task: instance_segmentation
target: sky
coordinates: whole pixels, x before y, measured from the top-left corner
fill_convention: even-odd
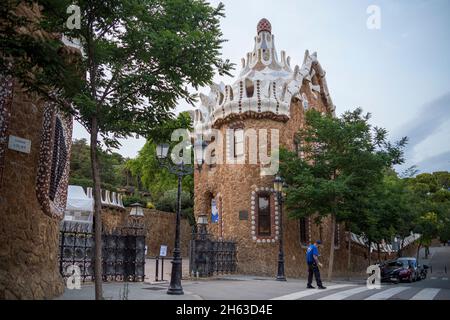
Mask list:
[[[302,64],[305,50],[317,52],[319,61],[326,72],[328,87],[338,115],[358,107],[372,114],[371,124],[388,129],[390,140],[395,141],[406,135],[410,140],[405,151],[406,163],[396,167],[398,173],[415,164],[420,172],[430,172],[442,170],[450,171],[450,0],[345,0],[341,1],[331,0],[221,0],[225,5],[225,18],[221,20],[223,38],[229,40],[223,44],[222,57],[236,64],[233,75],[237,76],[240,70],[240,59],[252,50],[258,21],[265,17],[271,22],[277,51],[285,50],[291,58],[291,65]],[[127,157],[135,157],[145,142],[144,138],[121,141],[122,147],[117,151]],[[379,29],[368,28],[367,21],[375,17],[373,7],[379,8]],[[87,132],[77,123],[74,129],[74,138],[88,138]],[[179,101],[177,111],[194,110],[185,101]],[[233,78],[215,76],[214,82],[233,83]],[[201,88],[199,92],[208,93],[208,88]],[[216,6],[220,1],[212,0],[211,5]]]

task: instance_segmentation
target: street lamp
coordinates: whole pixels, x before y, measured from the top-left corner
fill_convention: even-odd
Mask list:
[[[276,193],[277,199],[279,206],[279,210],[280,214],[279,219],[279,246],[278,263],[278,267],[276,281],[286,281],[284,269],[284,260],[283,237],[283,224],[282,220],[283,214],[282,208],[283,198],[283,187],[284,181],[278,174],[274,180],[274,189]]]
[[[200,172],[202,169],[203,164],[204,160],[204,147],[206,146],[206,142],[199,139],[197,139],[194,143],[194,160],[197,166],[198,171]]]
[[[163,144],[161,144],[157,145],[156,153],[159,160],[163,160],[167,158],[169,147],[169,145],[165,143]]]
[[[178,164],[174,164],[168,161],[168,157],[169,145],[165,143],[163,144],[159,144],[156,149],[156,155],[160,166],[168,169],[170,173],[177,175],[178,180],[177,201],[176,224],[175,241],[172,265],[170,285],[166,294],[177,295],[183,295],[184,293],[181,285],[182,271],[182,260],[180,246],[180,231],[181,209],[181,191],[182,177],[193,173],[192,167],[185,165],[183,161]]]
[[[130,216],[137,216],[139,217],[144,216],[143,209],[143,205],[142,207],[141,203],[134,203],[130,205],[131,207]]]
[[[200,234],[200,238],[201,240],[205,240],[206,234],[206,227],[208,223],[207,215],[205,214],[201,214],[198,216],[197,223],[200,227],[199,234]]]

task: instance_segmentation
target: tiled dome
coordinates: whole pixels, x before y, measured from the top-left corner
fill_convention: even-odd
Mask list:
[[[264,18],[260,20],[257,25],[257,34],[258,34],[263,31],[265,31],[271,33],[272,28],[270,22],[266,19]]]

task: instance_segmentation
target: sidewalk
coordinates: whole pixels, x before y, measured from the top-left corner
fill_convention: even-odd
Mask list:
[[[169,281],[171,276],[172,262],[171,264],[172,257],[168,257],[164,259],[159,259],[158,264],[158,280],[160,281],[162,275],[164,280]],[[144,282],[153,284],[156,283],[156,258],[146,258],[145,269],[145,277]],[[182,275],[183,279],[187,279],[189,276],[189,259],[184,257],[182,259]],[[163,269],[162,268],[163,265]],[[163,274],[162,273],[163,270]]]
[[[126,284],[118,282],[114,283],[103,283],[104,298],[107,300],[210,300],[266,300],[292,293],[306,288],[306,279],[289,279],[285,282],[276,281],[274,277],[265,277],[242,275],[225,275],[225,276],[187,280],[182,281],[184,295],[175,296],[166,294],[169,282],[154,284],[144,282],[136,283],[128,283],[128,289],[126,289]],[[66,289],[64,294],[56,300],[94,300],[94,284],[86,284],[79,290],[74,289],[72,290]],[[328,282],[325,281],[324,284],[326,286],[343,283],[338,281]],[[345,282],[349,284],[354,284],[356,283]]]

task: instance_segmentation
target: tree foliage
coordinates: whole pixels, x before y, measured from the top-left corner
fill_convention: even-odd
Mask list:
[[[283,150],[281,154],[281,173],[288,183],[286,203],[291,217],[295,218],[316,215],[318,220],[331,215],[332,221],[343,222],[358,226],[358,230],[369,233],[375,221],[383,221],[387,213],[388,204],[378,207],[376,216],[370,208],[374,195],[382,191],[376,189],[382,181],[384,170],[403,161],[403,147],[406,143],[406,137],[394,144],[387,141],[387,133],[385,129],[373,127],[369,124],[370,114],[363,114],[360,108],[353,111],[348,111],[338,118],[322,114],[312,109],[305,113],[305,125],[297,134],[298,151],[294,152]],[[332,228],[330,251],[330,262],[328,276],[331,277],[334,252],[334,222]],[[386,225],[386,230],[390,228]]]
[[[71,152],[69,183],[86,187],[93,187],[92,170],[90,160],[90,149],[86,139],[73,140]],[[122,172],[126,162],[126,159],[118,153],[99,149],[99,157],[100,173],[102,184],[101,183],[102,188],[115,191],[120,187],[125,186],[126,182],[126,178]]]
[[[233,66],[220,58],[220,49],[223,42],[219,19],[224,16],[222,3],[216,9],[203,0],[115,0],[111,1],[89,0],[78,0],[76,4],[81,11],[80,28],[68,29],[66,23],[68,16],[66,9],[72,4],[72,0],[41,0],[36,3],[44,6],[35,16],[24,23],[32,24],[45,29],[47,33],[42,36],[33,32],[29,44],[20,32],[21,17],[3,20],[14,10],[15,1],[8,1],[1,7],[2,19],[2,32],[4,28],[8,36],[2,38],[2,67],[22,83],[36,85],[29,78],[44,78],[44,85],[38,87],[45,97],[54,98],[60,107],[71,112],[90,134],[90,155],[93,183],[95,231],[95,260],[96,298],[101,299],[101,221],[100,217],[101,203],[101,180],[99,164],[99,137],[107,147],[115,147],[119,145],[118,139],[137,134],[149,137],[155,127],[174,117],[172,111],[180,98],[192,103],[195,98],[186,88],[188,83],[195,88],[209,84],[216,70],[221,74],[228,74]],[[60,35],[78,41],[81,54],[76,62],[58,57],[58,51],[62,46]],[[35,38],[39,39],[35,47],[31,41]]]

